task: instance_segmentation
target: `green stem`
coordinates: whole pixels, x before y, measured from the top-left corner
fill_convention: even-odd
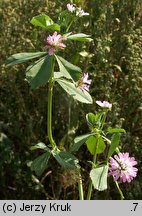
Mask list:
[[[80,171],[79,172],[79,179],[78,184],[79,196],[79,200],[84,200],[83,186],[82,181],[82,177]]]
[[[87,196],[87,200],[90,200],[91,198],[92,193],[92,189],[93,185],[92,184],[92,180],[90,179],[89,183]],[[93,158],[93,162],[92,169],[96,163],[97,154],[98,142],[97,140],[96,145],[96,146]],[[97,139],[98,141],[98,138]]]
[[[49,140],[52,146],[52,148],[56,147],[56,144],[53,138],[52,131],[52,99],[53,93],[54,79],[53,80],[54,72],[54,66],[55,62],[54,62],[55,60],[53,56],[52,69],[52,73],[49,81],[48,90],[48,105],[47,109],[48,107],[47,116],[47,132]]]
[[[92,181],[90,179],[89,183],[87,196],[87,200],[90,200],[91,198],[92,193],[92,189],[93,185],[92,187]]]
[[[105,111],[103,117],[102,121],[102,125],[101,125],[100,129],[103,129],[103,127],[105,123],[107,115],[107,112],[109,111]]]
[[[122,190],[121,190],[117,181],[115,181],[116,186],[120,195],[121,200],[124,200],[124,196]]]
[[[79,17],[75,17],[75,19],[74,17],[68,26],[66,30],[66,32],[68,32],[74,21],[75,23],[77,21]]]
[[[70,28],[74,21],[74,20],[73,18],[66,30],[66,32],[68,32]]]

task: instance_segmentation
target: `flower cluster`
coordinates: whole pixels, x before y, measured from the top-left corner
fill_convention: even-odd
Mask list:
[[[56,32],[54,32],[54,33],[51,37],[50,34],[47,38],[46,45],[45,47],[48,51],[49,55],[53,55],[56,51],[58,49],[63,49],[67,46],[61,42],[64,40],[65,40],[65,38],[61,36],[61,35]]]
[[[84,90],[88,91],[89,91],[89,90],[92,80],[88,80],[88,73],[83,73],[83,76],[79,79],[77,83],[77,87],[79,87],[82,91],[86,91]]]
[[[76,14],[76,16],[80,17],[84,16],[88,16],[90,14],[86,12],[80,7],[75,7],[75,5],[69,4],[67,4],[67,8],[71,13],[75,12]]]
[[[96,103],[100,106],[104,108],[112,109],[110,108],[112,108],[112,104],[106,101],[104,101],[102,102],[97,100]]]
[[[118,155],[114,155],[114,158],[110,157],[110,162],[109,175],[111,175],[113,176],[115,181],[124,182],[130,182],[136,177],[138,169],[134,167],[137,163],[137,162],[134,157],[129,157],[129,153],[119,153]]]

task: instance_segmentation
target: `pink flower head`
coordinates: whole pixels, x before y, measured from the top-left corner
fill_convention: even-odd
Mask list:
[[[111,109],[112,108],[112,104],[106,101],[104,101],[102,102],[97,100],[96,103],[100,106],[104,108],[108,108]]]
[[[78,79],[77,87],[79,87],[82,91],[86,91],[84,90],[88,91],[89,91],[89,90],[92,80],[88,80],[88,73],[83,73],[83,75],[79,81]]]
[[[136,177],[138,169],[134,167],[137,163],[137,162],[134,157],[129,157],[129,153],[119,153],[118,155],[114,155],[114,158],[110,157],[110,161],[109,174],[113,176],[115,181],[122,182],[130,182]]]
[[[79,7],[78,9],[77,7],[76,16],[82,17],[83,16],[88,16],[90,14],[86,12],[85,13],[83,9]]]
[[[59,34],[57,32],[53,32],[55,33],[51,36],[49,35],[47,38],[47,45],[44,47],[49,50],[48,51],[49,55],[53,55],[56,51],[58,49],[63,49],[67,46],[61,42],[66,39],[64,38]]]
[[[67,4],[67,8],[72,14],[75,10],[75,7],[71,4]]]

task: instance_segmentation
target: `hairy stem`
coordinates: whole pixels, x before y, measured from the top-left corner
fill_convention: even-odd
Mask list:
[[[74,21],[74,19],[72,19],[72,20],[68,26],[66,30],[66,32],[68,32],[70,28]]]
[[[124,200],[124,196],[122,190],[121,190],[117,181],[115,181],[116,186],[120,195],[121,200]]]
[[[106,111],[103,116],[102,123],[101,127],[99,128],[102,129],[103,129],[103,127],[105,123],[107,115],[107,111]]]
[[[78,184],[79,196],[79,200],[84,200],[83,186],[82,181],[82,177],[80,171],[79,172],[79,179]]]
[[[72,19],[66,30],[66,32],[68,32],[74,22],[75,23],[78,19],[78,17],[76,17]]]
[[[53,93],[54,79],[53,80],[54,72],[54,63],[55,65],[54,61],[55,61],[53,56],[52,69],[52,73],[49,81],[48,90],[48,105],[47,109],[48,107],[47,116],[47,132],[50,143],[52,146],[52,148],[56,147],[56,144],[53,138],[52,131],[52,99]]]

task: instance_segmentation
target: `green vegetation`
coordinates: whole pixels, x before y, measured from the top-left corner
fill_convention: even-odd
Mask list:
[[[129,152],[138,162],[138,166],[139,170],[137,178],[130,184],[121,185],[124,193],[125,199],[142,199],[142,162],[141,157],[142,141],[142,48],[142,5],[141,0],[77,0],[73,2],[83,7],[91,15],[83,18],[80,22],[74,25],[74,35],[78,32],[84,32],[93,38],[93,42],[89,43],[81,43],[70,40],[70,47],[68,44],[68,52],[64,51],[64,56],[74,64],[84,68],[84,72],[88,72],[93,81],[90,92],[94,101],[94,105],[84,105],[76,102],[58,87],[54,90],[53,106],[53,126],[54,136],[60,150],[69,149],[73,142],[75,136],[88,133],[89,129],[86,125],[85,115],[89,112],[95,113],[99,110],[95,102],[97,100],[109,100],[113,105],[112,111],[108,114],[108,121],[114,128],[121,127],[125,129],[126,133],[122,134],[121,151]],[[8,56],[15,53],[44,51],[45,42],[48,32],[38,31],[30,24],[31,18],[43,12],[56,20],[59,13],[66,8],[67,1],[60,0],[56,1],[46,0],[41,1],[37,0],[18,0],[14,1],[10,0],[0,0],[0,20],[1,38],[0,42],[1,52],[0,64],[1,62],[0,83],[1,92],[0,121],[0,128],[1,132],[0,137],[0,199],[78,199],[77,186],[78,174],[74,171],[66,171],[58,165],[55,160],[51,161],[48,168],[40,178],[31,170],[31,162],[39,153],[31,151],[31,147],[39,142],[49,143],[46,136],[47,90],[47,86],[41,87],[35,91],[31,90],[27,82],[24,81],[25,75],[25,70],[28,65],[18,65],[11,68],[6,68],[4,64]],[[116,191],[114,183],[110,182],[111,187],[106,191],[94,193],[96,199],[119,199],[119,195]],[[88,176],[86,170],[90,169],[90,165],[84,163],[87,160],[92,160],[86,150],[85,145],[78,153],[84,168],[83,175]],[[83,181],[84,187],[88,184],[89,178],[87,182]],[[76,54],[75,49],[77,49],[79,54]]]

